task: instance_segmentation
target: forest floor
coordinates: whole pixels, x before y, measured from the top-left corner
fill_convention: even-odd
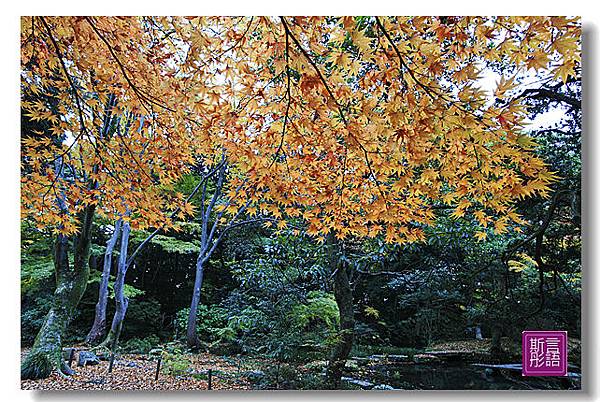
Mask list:
[[[183,353],[175,355],[168,355],[162,360],[158,380],[154,379],[157,371],[157,359],[147,354],[124,354],[115,359],[112,372],[108,374],[109,362],[102,359],[99,364],[77,367],[77,355],[71,364],[76,373],[70,377],[54,374],[46,379],[21,381],[21,388],[25,390],[148,390],[169,391],[173,390],[192,391],[209,390],[207,370],[211,370],[211,390],[294,389],[319,389],[318,385],[327,361],[316,361],[299,365],[282,364],[267,359],[244,356],[223,357],[207,353],[194,354]],[[394,387],[378,389],[555,389],[562,384],[523,384],[520,378],[516,381],[508,377],[509,384],[481,380],[481,368],[473,369],[471,362],[482,363],[491,362],[489,354],[491,339],[437,342],[425,349],[408,351],[398,350],[374,350],[363,358],[353,354],[346,365],[346,375],[351,387],[345,389],[375,389],[376,384],[388,384]],[[504,337],[501,344],[507,354],[501,363],[520,363],[520,344]],[[570,338],[569,343],[569,362],[580,366],[581,340]],[[447,383],[439,383],[442,377],[448,379]],[[22,359],[29,350],[22,349]],[[359,385],[352,388],[352,382]],[[429,382],[422,380],[431,377]]]
[[[48,378],[40,380],[27,380],[21,381],[21,389],[26,390],[43,390],[47,391],[64,390],[157,390],[161,391],[178,390],[184,390],[191,391],[208,389],[208,380],[206,372],[209,368],[215,373],[212,377],[211,390],[242,390],[251,389],[251,384],[244,376],[239,373],[239,366],[214,355],[206,354],[187,355],[191,371],[180,375],[166,374],[161,371],[157,380],[155,380],[157,361],[149,360],[146,355],[124,354],[114,361],[112,373],[108,373],[109,361],[101,361],[96,365],[87,365],[79,368],[74,360],[72,366],[76,373],[68,377],[54,373]],[[22,350],[22,359],[28,351]]]

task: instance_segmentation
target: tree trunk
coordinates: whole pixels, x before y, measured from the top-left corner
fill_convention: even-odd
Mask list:
[[[124,319],[128,306],[128,298],[124,296],[124,291],[125,279],[128,267],[127,262],[128,247],[130,230],[130,223],[124,222],[122,228],[122,232],[118,265],[118,270],[114,286],[115,300],[116,308],[111,327],[106,339],[103,341],[102,345],[110,348],[113,353],[115,354]]]
[[[326,375],[327,386],[332,389],[340,389],[342,373],[353,344],[354,331],[353,297],[349,277],[349,266],[347,262],[340,260],[337,250],[330,251],[330,256],[336,264],[331,267],[336,267],[334,275],[334,284],[333,289],[340,316],[340,329],[335,344],[332,349]]]
[[[192,299],[190,307],[190,312],[188,317],[187,334],[187,344],[190,349],[198,349],[200,345],[199,339],[196,331],[197,329],[197,311],[200,300],[202,283],[203,282],[204,264],[205,261],[201,254],[197,261],[195,280]]]
[[[483,338],[481,329],[480,325],[477,325],[475,328],[475,339],[478,340],[483,340]]]
[[[491,356],[496,359],[500,358],[504,355],[504,351],[502,348],[501,342],[502,328],[498,325],[492,325],[492,337],[490,351]]]
[[[90,331],[86,337],[86,343],[91,344],[97,343],[105,333],[106,327],[106,312],[108,297],[108,287],[112,262],[112,254],[120,232],[122,220],[120,219],[115,222],[113,234],[107,242],[103,265],[103,269],[99,289],[98,301],[95,308],[95,317],[94,322]]]
[[[48,377],[54,369],[64,374],[73,374],[62,359],[62,338],[67,327],[86,288],[89,275],[89,253],[91,241],[91,231],[95,207],[89,205],[80,216],[80,233],[74,240],[74,260],[73,267],[69,267],[68,251],[69,245],[68,238],[60,234],[55,244],[54,257],[56,282],[57,286],[54,293],[51,307],[37,335],[33,346],[30,352],[21,364],[21,379],[38,379]]]

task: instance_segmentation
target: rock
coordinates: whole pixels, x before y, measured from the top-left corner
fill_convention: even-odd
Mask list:
[[[309,370],[322,369],[326,368],[328,364],[328,362],[324,360],[319,360],[317,361],[313,361],[308,363],[304,365],[305,368]]]
[[[378,384],[373,387],[372,390],[395,390],[395,388],[389,385],[385,384]]]
[[[68,361],[70,358],[72,352],[73,354],[73,360],[75,357],[76,348],[63,348],[62,351],[63,360]]]
[[[364,389],[369,389],[373,388],[374,384],[370,382],[358,379],[356,379],[348,377],[342,377],[341,380],[353,384],[357,385]]]
[[[78,367],[82,367],[86,365],[96,365],[100,363],[100,359],[93,352],[85,351],[80,351],[78,357]]]
[[[387,357],[384,355],[373,355],[369,356],[369,359],[376,360],[386,359],[385,358]]]
[[[352,357],[351,360],[355,362],[356,362],[356,364],[360,366],[364,366],[368,365],[371,360],[372,359],[370,359],[366,357]]]
[[[391,354],[386,357],[390,360],[398,361],[405,362],[406,362],[410,360],[408,355],[399,355]]]
[[[250,381],[255,382],[262,380],[265,376],[265,374],[263,371],[259,370],[252,370],[254,371],[249,371],[245,373],[245,375]]]
[[[382,360],[399,361],[406,362],[404,361],[409,361],[409,357],[406,355],[393,354],[387,355],[382,355],[378,354],[376,355],[372,355],[367,359],[374,360]]]
[[[433,351],[427,351],[425,354],[435,356],[445,361],[460,361],[464,362],[475,361],[485,360],[488,356],[487,352],[476,351],[458,350],[437,350]]]
[[[437,356],[430,354],[417,354],[415,355],[414,355],[413,359],[415,363],[419,363],[436,362],[440,360]]]

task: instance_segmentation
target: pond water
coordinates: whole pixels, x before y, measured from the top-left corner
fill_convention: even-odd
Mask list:
[[[373,385],[362,384],[364,388],[382,388],[382,385],[387,385],[396,389],[417,390],[533,390],[580,389],[581,385],[580,377],[576,375],[569,377],[523,377],[519,370],[493,369],[476,366],[466,362],[437,362],[435,363],[409,364],[384,364],[370,365],[361,369],[360,373],[352,373],[351,378],[357,380],[366,380]]]

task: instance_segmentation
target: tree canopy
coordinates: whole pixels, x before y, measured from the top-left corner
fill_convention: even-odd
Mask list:
[[[577,21],[559,17],[473,17],[277,18],[23,17],[22,22],[22,80],[24,93],[38,98],[22,102],[31,119],[48,122],[48,133],[32,133],[23,140],[25,174],[22,185],[24,213],[66,235],[76,232],[75,214],[62,212],[52,196],[56,191],[65,193],[72,212],[94,202],[102,215],[113,218],[129,209],[136,229],[171,224],[170,213],[177,210],[190,214],[194,211],[183,195],[169,190],[174,182],[195,165],[212,166],[225,154],[231,166],[230,201],[225,213],[233,215],[248,202],[248,214],[265,213],[277,219],[279,228],[286,227],[286,217],[303,216],[310,234],[321,238],[333,229],[338,237],[384,235],[390,243],[422,240],[424,226],[432,224],[437,208],[452,207],[456,218],[472,212],[482,228],[478,235],[482,240],[490,222],[498,234],[506,231],[510,223],[523,223],[510,205],[516,198],[546,193],[554,175],[532,151],[536,143],[522,131],[527,110],[520,97],[510,96],[518,87],[518,75],[528,69],[543,70],[566,82],[580,63],[578,39],[580,28]],[[492,96],[479,87],[478,76],[492,63],[503,63],[505,73]]]

